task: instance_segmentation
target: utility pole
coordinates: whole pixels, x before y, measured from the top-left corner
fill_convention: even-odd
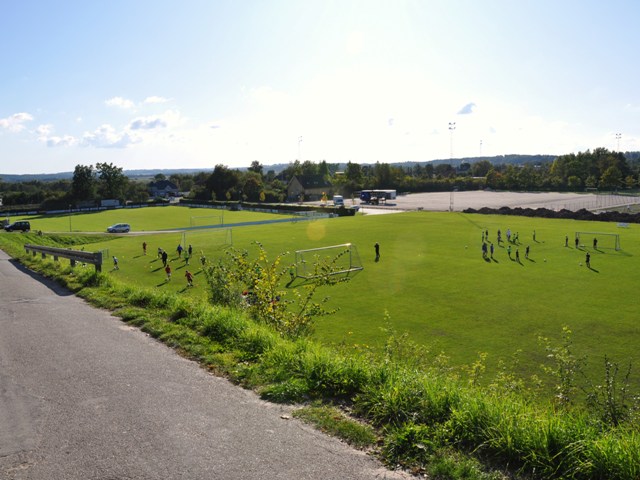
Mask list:
[[[449,122],[448,124],[448,128],[450,132],[450,160],[453,160],[453,132],[455,131],[456,127],[456,123],[454,122]]]

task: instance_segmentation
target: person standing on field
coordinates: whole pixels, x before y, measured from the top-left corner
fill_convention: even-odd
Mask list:
[[[590,254],[591,253],[587,252],[585,258],[585,262],[587,267],[590,268]]]
[[[171,280],[171,268],[169,264],[168,263],[165,267],[166,279],[167,282]]]
[[[376,258],[377,261],[380,257],[380,247],[378,243],[376,242],[374,245],[375,252]]]
[[[117,257],[115,256],[113,256],[113,265],[114,265],[113,269],[115,270],[119,270],[118,261]]]
[[[188,270],[186,270],[185,275],[185,277],[187,281],[187,286],[189,287],[193,287],[193,274]]]
[[[162,258],[163,266],[167,267],[168,255],[166,251],[162,251],[161,258]]]

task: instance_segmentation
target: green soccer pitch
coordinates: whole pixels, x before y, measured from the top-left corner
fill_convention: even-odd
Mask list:
[[[453,364],[470,364],[480,352],[488,353],[487,367],[495,366],[500,358],[508,361],[518,350],[522,374],[537,373],[546,353],[537,341],[539,336],[549,337],[559,344],[561,331],[565,325],[572,329],[575,355],[588,355],[590,368],[599,367],[605,354],[614,361],[639,365],[640,309],[635,298],[640,265],[640,231],[635,224],[623,229],[612,223],[475,215],[459,213],[414,212],[235,227],[231,223],[246,221],[250,212],[225,212],[225,224],[233,228],[233,247],[256,252],[253,242],[262,242],[270,257],[287,250],[286,262],[295,262],[295,250],[350,243],[356,245],[364,270],[353,275],[351,281],[326,290],[331,306],[340,308],[337,314],[317,320],[315,337],[323,342],[378,349],[386,339],[387,315],[397,333],[407,332],[411,341],[428,346],[435,353],[445,352]],[[206,295],[199,262],[201,251],[209,260],[224,256],[223,244],[212,229],[187,231],[186,241],[195,251],[189,267],[176,255],[176,246],[184,240],[181,232],[134,236],[124,235],[86,247],[92,250],[104,248],[120,259],[120,270],[111,271],[107,262],[104,271],[132,284],[192,295]],[[622,250],[592,248],[591,242],[576,250],[573,241],[575,231],[620,233]],[[145,229],[172,228],[177,222],[165,208],[146,209]],[[156,251],[159,246],[168,251],[174,278],[167,284]],[[482,232],[487,230],[495,248],[494,259],[482,259]],[[519,234],[519,245],[511,244],[512,259],[507,255],[506,230]],[[185,290],[184,270],[188,268],[194,272],[196,288]],[[136,223],[121,210],[116,221]],[[591,253],[591,269],[585,265],[585,253]],[[374,244],[380,244],[380,258],[376,262]],[[497,229],[502,231],[503,243],[497,245]],[[142,255],[142,241],[147,242],[147,256]],[[186,221],[194,213],[184,208]],[[101,217],[101,228],[111,221]],[[530,248],[529,258],[524,258],[527,244]],[[520,261],[514,261],[518,248]]]

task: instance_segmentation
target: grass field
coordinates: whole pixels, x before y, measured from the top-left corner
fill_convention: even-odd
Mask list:
[[[51,215],[24,216],[12,218],[11,222],[23,219],[30,220],[32,231],[41,230],[45,232],[105,232],[108,226],[118,223],[129,223],[133,232],[139,232],[178,229],[215,225],[222,223],[231,223],[261,221],[272,219],[282,219],[283,215],[242,211],[231,211],[214,209],[171,206],[159,206],[155,207],[108,210],[92,213],[82,213],[76,212]]]
[[[288,250],[290,263],[294,261],[294,250],[346,243],[356,244],[364,270],[354,275],[351,281],[326,291],[331,297],[331,306],[340,308],[338,314],[318,320],[315,337],[326,343],[380,347],[385,340],[386,313],[396,331],[409,333],[410,340],[428,346],[434,354],[444,352],[454,364],[470,364],[480,352],[488,352],[488,368],[520,351],[520,371],[525,374],[537,373],[546,353],[538,343],[539,334],[559,341],[562,325],[572,329],[575,354],[589,356],[591,373],[600,378],[595,372],[605,354],[615,361],[640,365],[640,355],[636,347],[640,334],[636,288],[640,261],[640,234],[635,225],[619,229],[616,224],[452,213],[413,212],[399,214],[349,217],[291,223],[255,225],[232,228],[234,247],[255,251],[252,242],[260,241],[271,256]],[[109,273],[135,285],[181,292],[188,296],[205,294],[198,259],[201,251],[209,258],[224,256],[222,235],[214,229],[187,231],[186,242],[195,249],[191,268],[176,256],[175,249],[182,240],[182,232],[114,236],[111,240],[91,245],[90,250],[105,249],[120,259],[120,269]],[[74,215],[71,219],[74,231],[103,231],[109,224],[128,221],[137,232],[189,226],[190,218],[218,212],[180,207],[165,207]],[[575,249],[572,240],[575,231],[608,232],[621,234],[622,251],[605,248],[605,237],[601,237],[598,251],[588,245]],[[512,245],[513,255],[519,247],[520,263],[509,260],[504,243],[497,247],[496,230],[508,230],[519,232],[520,246]],[[68,231],[69,216],[32,218],[32,229]],[[224,224],[283,217],[246,212],[224,212]],[[168,284],[155,253],[160,246],[169,252],[175,276]],[[482,231],[487,229],[496,249],[494,260],[485,261],[480,253]],[[196,276],[196,288],[187,290],[184,269],[192,268]],[[585,252],[590,251],[592,270],[584,265]],[[376,262],[373,244],[379,242],[381,258]],[[148,243],[148,255],[142,255],[142,241]],[[526,244],[531,247],[529,259],[524,258]],[[565,234],[571,239],[565,248]]]

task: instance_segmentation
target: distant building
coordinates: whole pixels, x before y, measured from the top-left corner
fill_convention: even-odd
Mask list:
[[[298,175],[291,178],[287,186],[287,199],[290,201],[297,201],[301,200],[308,201],[315,201],[322,200],[323,194],[332,195],[332,185],[321,175]]]
[[[174,197],[179,195],[179,191],[177,186],[172,182],[168,180],[158,180],[160,181],[150,182],[149,185],[149,193],[151,197],[156,198],[163,198]]]

